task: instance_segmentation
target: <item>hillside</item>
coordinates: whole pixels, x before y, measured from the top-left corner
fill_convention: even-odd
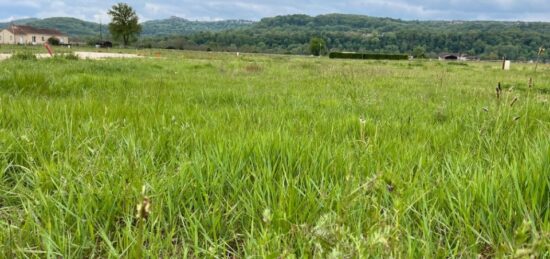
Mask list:
[[[34,21],[38,20],[40,19],[33,18],[30,18],[26,19],[21,19],[13,21],[13,23],[18,24],[24,25]],[[5,23],[0,23],[0,29],[8,27],[11,23],[12,22],[3,22]]]
[[[80,20],[75,18],[59,17],[50,18],[33,21],[28,23],[28,25],[36,27],[45,28],[50,28],[57,29],[71,36],[90,36],[99,34],[100,26],[98,23],[96,23]],[[105,27],[104,32],[108,30]]]
[[[365,16],[359,15],[329,14],[312,17],[305,15],[290,15],[265,18],[258,22],[239,20],[216,21],[212,22],[192,21],[177,17],[144,22],[141,41],[136,44],[142,47],[170,48],[254,52],[301,54],[309,54],[309,40],[314,37],[320,37],[327,41],[327,51],[348,51],[402,53],[423,53],[432,58],[443,52],[461,53],[486,59],[499,59],[504,56],[516,60],[528,60],[535,59],[539,47],[550,42],[550,23],[538,22],[463,21],[407,21],[396,19]],[[84,37],[93,38],[99,34],[99,24],[71,18],[49,18],[47,19],[28,19],[14,22],[45,28],[56,28],[74,37]],[[108,31],[105,25],[104,34]]]
[[[27,25],[39,28],[47,28],[56,29],[74,37],[78,37],[99,35],[99,31],[100,25],[97,23],[85,21],[79,19],[66,17],[55,17],[51,18],[39,19],[34,18],[18,20],[16,20],[10,23],[0,23],[0,28],[6,28],[12,23],[14,24]],[[104,32],[108,31],[104,27]]]
[[[172,17],[168,19],[147,21],[142,23],[143,29],[142,36],[188,35],[196,32],[205,31],[215,32],[232,29],[249,27],[254,23],[250,21],[240,20],[214,21],[214,22],[191,21],[177,17]],[[75,18],[61,17],[53,17],[55,18],[37,19],[33,18],[13,21],[14,24],[28,25],[40,28],[55,28],[71,36],[76,37],[92,36],[99,35],[100,24],[81,20]],[[8,27],[10,23],[0,23],[0,28]],[[104,33],[108,33],[107,25],[104,25]]]
[[[550,42],[550,23],[534,22],[463,21],[406,21],[395,19],[353,15],[330,14],[313,17],[305,15],[297,15],[281,16],[263,19],[249,28],[237,30],[230,30],[217,33],[203,33],[195,34],[187,40],[202,46],[209,46],[215,48],[229,48],[241,51],[302,54],[309,53],[308,47],[309,41],[312,37],[321,37],[326,40],[328,49],[332,51],[398,52],[405,53],[412,53],[414,49],[421,50],[434,57],[438,54],[444,52],[452,52],[480,56],[486,59],[498,59],[504,56],[514,59],[534,59],[539,47]]]
[[[202,31],[207,31],[216,32],[226,30],[250,27],[254,22],[243,20],[237,20],[215,21],[210,22],[198,21],[190,21],[186,19],[177,17],[172,17],[168,19],[147,21],[147,22],[142,23],[143,29],[142,36],[149,36],[172,35],[187,35]]]

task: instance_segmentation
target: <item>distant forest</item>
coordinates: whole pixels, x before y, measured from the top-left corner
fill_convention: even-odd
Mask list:
[[[448,21],[409,21],[353,15],[330,14],[313,17],[302,15],[281,16],[263,19],[249,28],[228,30],[217,32],[202,32],[183,37],[166,37],[151,39],[143,39],[139,44],[143,46],[185,48],[207,47],[214,50],[300,54],[309,54],[309,40],[314,37],[319,37],[325,40],[329,51],[346,51],[384,53],[403,53],[412,54],[415,49],[430,57],[436,57],[442,53],[454,53],[476,56],[482,59],[499,59],[504,56],[516,60],[531,60],[536,58],[539,47],[545,44],[550,44],[550,23],[516,22],[498,22],[482,21],[478,22]]]
[[[536,59],[539,47],[550,43],[550,23],[538,22],[461,21],[407,21],[358,15],[330,14],[313,17],[305,15],[293,15],[265,18],[258,22],[243,21],[239,20],[211,22],[195,22],[175,17],[163,20],[148,21],[142,24],[144,28],[142,36],[138,42],[134,43],[135,47],[225,51],[255,52],[289,54],[310,54],[309,42],[313,37],[321,37],[326,43],[326,52],[337,51],[384,53],[422,54],[428,57],[436,57],[442,53],[450,53],[463,54],[484,59],[500,59],[504,56],[514,60],[531,60]],[[63,23],[63,18],[26,21],[37,27],[44,21],[48,21],[45,27],[58,28],[68,33],[78,41],[92,43],[98,39],[98,24],[86,22],[75,22],[72,18]],[[542,58],[550,61],[547,54]]]

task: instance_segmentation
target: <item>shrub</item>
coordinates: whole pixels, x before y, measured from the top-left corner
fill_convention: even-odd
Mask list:
[[[16,53],[12,55],[11,59],[16,60],[37,60],[36,55],[31,52],[16,52]]]
[[[360,59],[381,60],[408,60],[408,55],[400,54],[387,54],[365,53],[352,53],[336,52],[332,52],[329,54],[329,58],[334,59]]]
[[[316,37],[314,38],[312,38],[310,42],[310,51],[312,55],[317,56],[323,55],[325,49],[326,49],[326,43],[323,39]]]
[[[53,46],[56,46],[60,45],[60,41],[59,39],[54,37],[51,37],[47,39],[48,44],[49,44]]]
[[[73,53],[68,53],[64,55],[63,54],[63,58],[67,60],[79,60],[79,56]]]

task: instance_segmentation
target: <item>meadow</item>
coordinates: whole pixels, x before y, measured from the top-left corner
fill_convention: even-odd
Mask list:
[[[221,53],[151,51],[143,54],[145,58],[128,60],[6,60],[0,62],[0,257],[129,258],[328,258],[435,258],[550,257],[550,66],[540,64],[535,74],[533,64],[513,64],[511,71],[501,71],[499,63],[451,63],[431,61],[347,61],[303,57]],[[497,99],[495,88],[500,81],[504,90]],[[535,86],[528,88],[528,77],[534,78]]]

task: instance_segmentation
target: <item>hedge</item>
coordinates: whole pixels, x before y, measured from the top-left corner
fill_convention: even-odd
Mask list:
[[[400,54],[385,54],[363,53],[348,53],[336,52],[332,52],[329,54],[329,58],[334,59],[364,59],[385,60],[408,60],[409,56],[408,55]]]

